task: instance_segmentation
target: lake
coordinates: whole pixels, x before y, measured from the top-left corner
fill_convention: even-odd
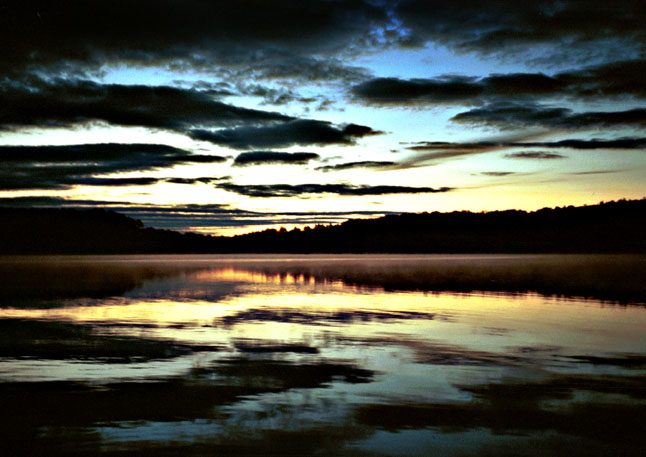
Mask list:
[[[0,442],[4,455],[200,455],[499,456],[646,455],[646,313],[646,256],[544,255],[302,255],[188,256],[0,257]]]

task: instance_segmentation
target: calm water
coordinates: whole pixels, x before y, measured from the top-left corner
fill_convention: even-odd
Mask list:
[[[5,455],[385,455],[389,456],[538,455],[643,455],[646,451],[646,311],[643,281],[644,257],[523,256],[133,256],[129,257],[0,258],[0,445]]]

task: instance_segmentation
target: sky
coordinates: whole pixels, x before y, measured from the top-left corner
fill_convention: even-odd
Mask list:
[[[80,0],[62,1],[0,0],[0,206],[107,208],[141,220],[148,226],[229,236],[269,228],[294,228],[404,212],[526,210],[646,197],[646,9],[641,1],[550,1],[308,0],[162,1]]]

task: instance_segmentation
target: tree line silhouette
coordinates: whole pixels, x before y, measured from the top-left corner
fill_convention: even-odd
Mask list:
[[[212,236],[144,227],[141,222],[118,213],[102,209],[0,208],[3,223],[0,229],[0,254],[116,254],[141,253],[646,253],[646,199],[607,202],[589,206],[546,208],[532,212],[513,210],[476,213],[468,211],[417,213],[384,216],[376,219],[351,219],[339,225],[320,225],[293,230],[273,229],[230,237]]]

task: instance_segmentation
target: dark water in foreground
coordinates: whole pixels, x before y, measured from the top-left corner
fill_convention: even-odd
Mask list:
[[[643,257],[564,256],[131,256],[97,257],[0,258],[0,446],[3,455],[288,455],[429,456],[646,455],[646,316]]]

